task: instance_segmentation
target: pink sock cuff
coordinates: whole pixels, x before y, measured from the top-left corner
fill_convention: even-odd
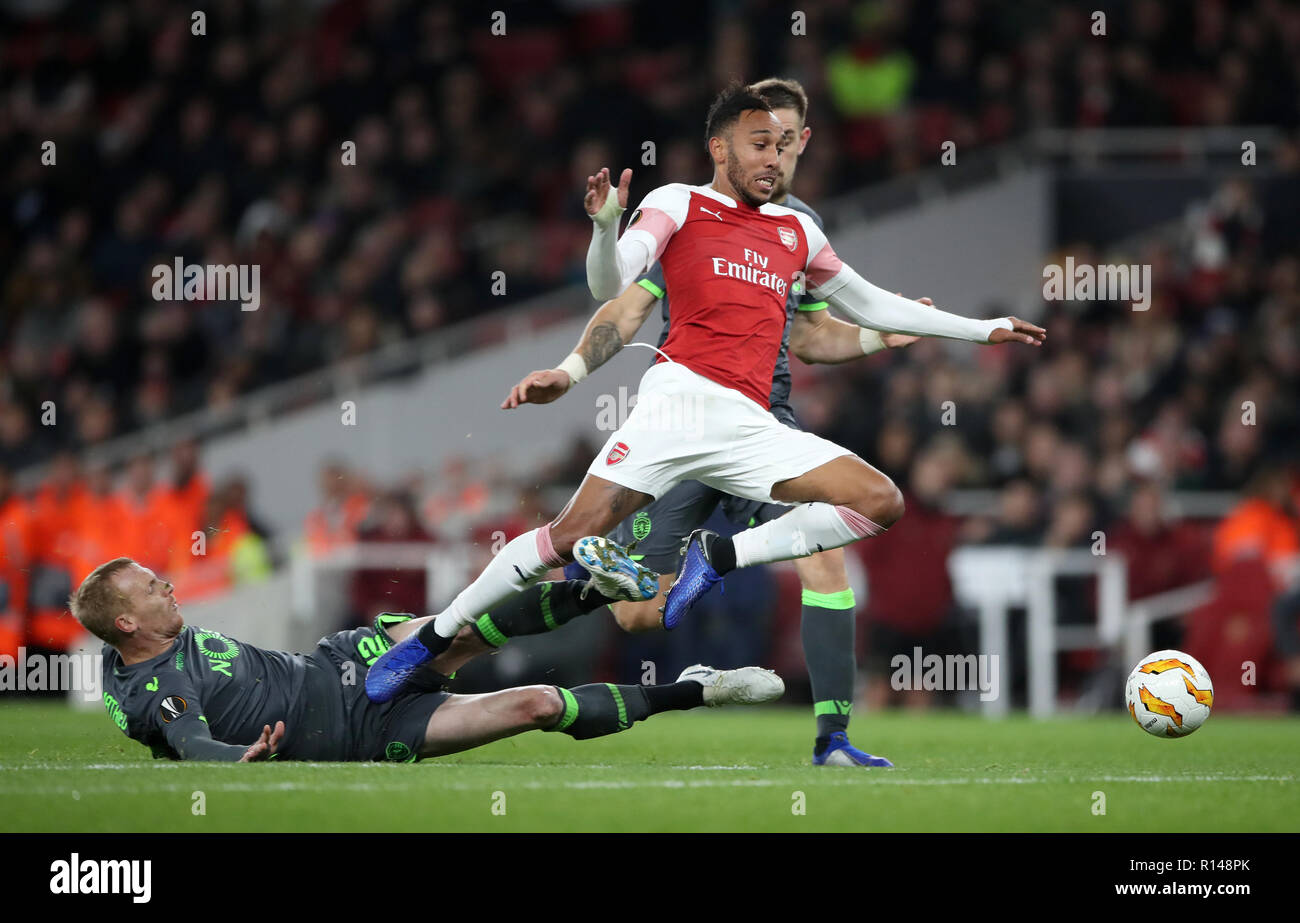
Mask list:
[[[848,507],[842,506],[835,506],[836,510],[842,519],[859,538],[863,538],[877,535],[885,531],[885,528],[877,524]]]
[[[538,554],[542,562],[551,568],[563,567],[566,563],[554,548],[550,531],[550,525],[548,524],[536,530],[536,546]]]

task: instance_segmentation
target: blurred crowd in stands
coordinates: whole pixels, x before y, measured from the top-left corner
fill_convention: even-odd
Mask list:
[[[0,208],[0,462],[13,468],[196,408],[224,406],[251,389],[580,279],[590,227],[579,205],[585,176],[601,166],[636,165],[638,195],[663,182],[704,179],[700,132],[708,100],[727,79],[779,73],[802,80],[818,138],[799,167],[799,194],[814,203],[863,184],[933,165],[944,139],[967,151],[1044,127],[1268,124],[1294,131],[1300,94],[1300,9],[1281,0],[1022,4],[951,0],[810,3],[796,23],[786,5],[767,2],[504,3],[506,34],[493,34],[490,10],[470,4],[385,0],[274,4],[224,0],[205,9],[205,35],[193,35],[193,10],[158,0],[71,1],[44,15],[13,4],[0,10]],[[231,302],[154,300],[151,267],[178,257],[198,265],[259,264],[262,306],[244,313]],[[46,401],[57,407],[59,426],[41,425]],[[505,295],[490,293],[495,271],[505,271]],[[1107,12],[1104,37],[1094,34],[1097,8]],[[1275,159],[1300,161],[1290,140]],[[655,165],[642,160],[647,140],[655,143]]]
[[[93,568],[114,557],[129,556],[170,580],[194,602],[223,593],[238,583],[265,578],[274,567],[267,532],[247,509],[248,485],[244,478],[234,477],[214,487],[200,469],[197,443],[185,440],[172,448],[166,475],[159,476],[157,459],[149,454],[136,455],[120,472],[98,463],[87,466],[72,452],[60,452],[53,460],[48,477],[30,494],[16,489],[9,469],[0,467],[0,635],[0,654],[13,655],[19,646],[60,650],[75,646],[83,638],[82,629],[66,608],[68,595]]]
[[[507,35],[492,35],[487,11],[470,4],[346,0],[314,6],[219,2],[207,8],[206,36],[191,35],[191,12],[157,0],[67,4],[49,20],[0,11],[0,207],[0,529],[0,652],[71,644],[75,627],[62,607],[69,591],[97,562],[125,553],[170,576],[187,603],[267,575],[294,538],[275,542],[249,509],[247,481],[208,484],[189,441],[163,459],[139,455],[118,471],[91,465],[79,450],[191,409],[226,406],[244,392],[581,279],[590,226],[579,205],[584,177],[598,166],[635,165],[634,196],[666,181],[703,180],[700,131],[708,99],[727,78],[782,73],[804,82],[818,139],[799,166],[798,193],[811,202],[933,164],[942,139],[969,151],[1045,127],[1271,124],[1293,134],[1300,119],[1300,8],[1277,0],[1243,3],[1005,4],[960,0],[809,3],[805,35],[791,35],[788,8],[767,2],[602,4],[560,15],[553,3],[505,3]],[[1046,262],[1151,264],[1155,299],[1147,312],[1105,302],[1049,303],[1044,350],[954,350],[933,342],[828,371],[795,365],[795,402],[802,424],[860,453],[904,486],[909,510],[886,538],[853,546],[871,581],[858,640],[879,681],[889,650],[964,644],[945,560],[964,543],[1088,549],[1104,531],[1107,552],[1129,555],[1132,599],[1216,577],[1214,600],[1176,624],[1173,639],[1216,651],[1211,673],[1254,659],[1263,666],[1260,691],[1300,690],[1296,442],[1300,427],[1300,260],[1292,216],[1282,228],[1250,183],[1226,182],[1179,229],[1107,251],[1071,244]],[[494,541],[555,514],[549,498],[458,461],[416,480],[381,486],[336,461],[321,467],[321,502],[304,523],[302,539],[315,555],[362,541]],[[151,267],[180,256],[188,263],[261,265],[261,308],[245,312],[232,302],[153,300]],[[423,573],[361,570],[352,583],[353,616],[423,605]],[[764,625],[774,666],[800,672],[797,590],[783,570]],[[1172,490],[1230,490],[1242,496],[1224,522],[1183,518],[1167,504]],[[996,512],[958,518],[941,499],[957,487],[997,490]],[[584,443],[555,463],[544,484],[576,484],[596,448]],[[14,491],[11,472],[49,460],[48,478],[31,494]],[[1300,168],[1300,149],[1289,139],[1274,157],[1280,169]],[[1090,33],[1095,8],[1109,13],[1105,41]],[[506,271],[506,296],[489,294],[494,270]],[[644,141],[656,142],[657,164],[641,167]],[[56,161],[41,163],[44,140],[55,141]],[[1230,682],[1228,697],[1257,692]]]

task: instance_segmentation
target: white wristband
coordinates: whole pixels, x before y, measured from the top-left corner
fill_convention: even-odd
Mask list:
[[[618,227],[619,219],[625,210],[625,207],[619,205],[617,187],[611,185],[602,207],[593,215],[588,215],[591,219],[600,229],[605,230]]]
[[[887,348],[880,333],[870,328],[862,327],[859,334],[859,342],[864,355],[869,355]]]
[[[578,353],[572,353],[555,368],[565,371],[569,376],[571,380],[571,386],[576,384],[585,378],[588,374],[588,370],[584,360]]]

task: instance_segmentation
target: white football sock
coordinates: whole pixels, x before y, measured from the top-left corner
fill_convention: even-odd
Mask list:
[[[807,556],[816,552],[841,547],[865,537],[881,534],[884,528],[847,507],[818,502],[798,505],[788,513],[761,525],[743,531],[732,537],[737,568]]]
[[[472,584],[460,593],[443,612],[436,616],[434,630],[443,638],[452,638],[464,626],[526,588],[553,568],[564,566],[564,560],[554,550],[548,525],[524,534],[507,543]]]

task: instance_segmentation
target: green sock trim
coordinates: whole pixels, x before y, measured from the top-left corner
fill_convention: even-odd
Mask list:
[[[556,731],[563,731],[570,727],[578,717],[579,707],[575,696],[567,689],[560,687],[556,687],[560,693],[565,705],[564,711],[557,725],[547,730]]]
[[[648,279],[643,279],[636,283],[652,294],[657,298],[663,298],[665,291]]]
[[[494,624],[488,613],[484,613],[476,620],[475,625],[487,643],[498,648],[504,645],[509,640]]]
[[[605,683],[614,698],[618,712],[618,721],[620,730],[630,727],[627,717],[627,713],[624,700],[620,692],[616,685]]]
[[[838,592],[826,594],[820,593],[806,589],[802,589],[802,604],[835,610],[852,609],[855,605],[855,597],[852,588],[847,588]]]
[[[552,584],[548,582],[542,585],[540,601],[541,610],[544,622],[548,630],[554,630],[558,627],[553,616],[549,599],[549,594],[551,590]]]
[[[850,700],[824,700],[826,701],[814,702],[814,716],[833,715],[847,715],[850,713],[852,704]]]
[[[414,615],[407,613],[399,613],[381,612],[376,615],[373,625],[377,636],[385,643],[385,651],[392,646],[393,642],[388,629],[413,619]]]

